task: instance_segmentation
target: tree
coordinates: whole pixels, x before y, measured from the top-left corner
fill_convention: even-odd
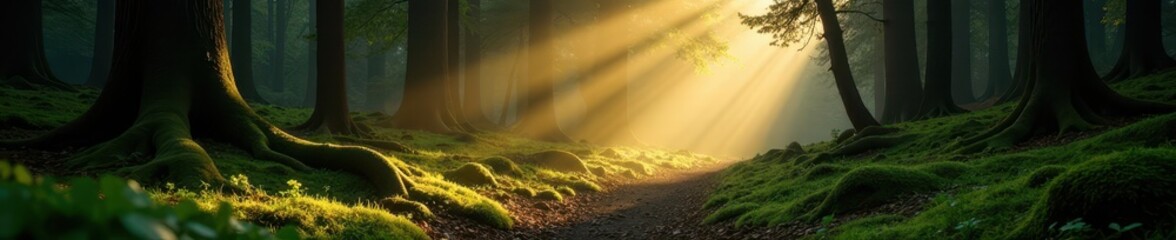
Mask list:
[[[115,0],[97,0],[98,7],[96,24],[93,59],[89,78],[84,84],[85,86],[96,87],[103,87],[110,72],[111,59],[113,55]]]
[[[311,107],[315,106],[317,75],[317,35],[316,37],[317,30],[316,26],[317,20],[317,11],[316,6],[318,0],[308,0],[308,6],[309,32],[311,32],[312,36],[308,38],[307,55],[308,62],[306,86],[304,94],[303,105]]]
[[[0,83],[21,88],[31,88],[41,86],[73,91],[73,87],[61,81],[54,76],[48,65],[44,51],[42,23],[42,0],[23,0],[19,1],[0,1],[0,30],[7,35],[0,38],[0,48],[3,52],[0,56]]]
[[[529,69],[527,89],[525,98],[528,108],[521,113],[522,121],[520,130],[523,134],[532,138],[550,141],[568,142],[572,140],[559,127],[556,116],[555,87],[556,78],[554,62],[556,58],[555,37],[553,33],[554,29],[555,16],[553,8],[554,0],[529,0],[530,7],[529,24],[530,28],[529,39]]]
[[[894,123],[916,119],[919,114],[922,93],[915,35],[914,0],[883,0],[883,6],[885,37],[886,96],[885,110],[882,115],[881,121],[885,123]]]
[[[956,104],[966,104],[974,102],[976,100],[973,93],[971,41],[972,37],[970,0],[953,0],[952,11],[952,64],[951,68],[952,74],[952,96]]]
[[[481,10],[481,0],[467,0],[468,5],[467,16],[469,20],[467,22],[471,25],[470,30],[465,31],[464,38],[464,51],[465,57],[463,61],[465,67],[462,75],[464,78],[464,91],[462,109],[461,113],[467,121],[477,128],[482,129],[492,129],[498,127],[484,114],[482,106],[482,87],[481,66],[483,47],[482,35],[478,33],[478,29],[482,21]]]
[[[344,36],[344,5],[343,1],[316,1],[317,17],[316,21],[317,37],[317,58],[316,96],[314,112],[306,122],[297,127],[297,129],[312,130],[324,130],[331,133],[350,135],[366,135],[369,131],[352,122],[349,110],[346,83]]]
[[[971,29],[952,29],[952,1],[927,1],[927,8],[928,21],[927,26],[928,35],[926,77],[920,117],[931,118],[965,112],[953,102],[952,93],[952,59],[953,31],[967,31]]]
[[[1170,112],[1176,109],[1170,105],[1136,100],[1120,95],[1103,83],[1093,68],[1084,34],[1082,1],[1032,0],[1030,7],[1032,21],[1028,33],[1032,35],[1033,53],[1029,64],[1029,82],[1025,87],[1025,94],[1012,114],[996,126],[982,134],[966,140],[962,151],[976,151],[988,148],[999,148],[1008,147],[1041,133],[1079,131],[1108,123],[1106,116]]]
[[[454,130],[465,131],[474,131],[476,130],[464,117],[461,110],[462,106],[460,80],[462,70],[461,61],[461,0],[448,0],[446,7],[445,37],[446,53],[446,70],[444,85],[444,115],[450,116],[442,119],[447,121],[447,126]]]
[[[221,1],[188,0],[184,1],[124,0],[119,2],[117,11],[115,59],[111,77],[104,90],[90,109],[80,117],[46,135],[18,142],[0,142],[0,147],[25,146],[43,148],[93,146],[66,162],[66,166],[91,170],[105,170],[130,165],[119,170],[135,180],[158,182],[166,181],[193,187],[203,182],[218,184],[226,183],[211,159],[194,137],[227,143],[246,150],[259,159],[277,162],[303,172],[311,167],[330,169],[357,174],[371,182],[378,196],[407,196],[412,183],[391,160],[370,149],[314,143],[290,135],[269,123],[251,109],[236,91],[225,39]],[[152,158],[142,163],[131,155],[146,153]]]
[[[237,91],[248,101],[259,103],[265,103],[265,101],[261,96],[257,90],[257,85],[254,80],[252,58],[253,51],[252,42],[252,5],[251,0],[233,0],[233,18],[235,23],[232,30],[233,34],[231,58],[233,63],[234,75]]]
[[[1018,14],[1019,22],[1018,33],[1017,59],[1014,70],[1014,73],[1012,81],[1013,85],[1008,88],[997,101],[998,104],[1015,101],[1021,98],[1024,94],[1026,84],[1028,84],[1030,78],[1029,74],[1032,66],[1028,65],[1033,61],[1032,57],[1033,52],[1032,35],[1028,32],[1030,27],[1031,21],[1027,20],[1031,18],[1032,14],[1029,10],[1031,1],[1021,1]],[[1091,27],[1087,26],[1088,30]]]
[[[1105,78],[1109,81],[1119,81],[1138,77],[1176,66],[1176,60],[1167,54],[1163,44],[1161,13],[1162,6],[1160,0],[1132,0],[1130,1],[1123,1],[1126,6],[1126,15],[1125,40],[1122,44],[1123,49],[1116,65]]]
[[[291,11],[291,4],[289,0],[274,0],[268,4],[273,11],[273,15],[267,16],[271,19],[272,27],[272,39],[274,47],[271,51],[270,57],[271,75],[269,84],[272,91],[281,92],[285,89],[285,66],[287,33]]]
[[[989,0],[988,22],[989,44],[988,49],[989,53],[988,57],[989,79],[985,94],[982,96],[982,100],[1001,97],[1000,93],[1003,93],[1010,84],[1011,80],[1011,74],[1009,65],[1008,44],[1008,35],[1006,13],[1007,12],[1005,0]]]
[[[443,119],[449,116],[444,104],[444,90],[443,85],[446,80],[447,69],[446,24],[447,1],[427,0],[409,0],[409,23],[408,34],[414,39],[408,42],[408,63],[405,82],[405,94],[399,110],[394,116],[391,125],[400,128],[444,133],[451,131]]]
[[[811,37],[812,31],[808,31],[809,27],[816,23],[819,18],[824,30],[823,36],[828,48],[831,68],[837,88],[848,116],[855,129],[861,130],[867,127],[879,125],[862,102],[851,71],[840,24],[837,15],[837,10],[831,0],[815,0],[813,1],[776,1],[770,8],[771,12],[760,16],[741,16],[743,23],[754,28],[759,28],[758,33],[772,33],[774,40],[772,44],[778,46],[785,46]]]

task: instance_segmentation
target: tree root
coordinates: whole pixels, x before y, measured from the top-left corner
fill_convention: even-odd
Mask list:
[[[416,154],[417,151],[398,142],[385,140],[367,139],[358,138],[346,136],[333,136],[332,138],[336,140],[346,142],[358,144],[383,150],[393,151],[410,154]]]

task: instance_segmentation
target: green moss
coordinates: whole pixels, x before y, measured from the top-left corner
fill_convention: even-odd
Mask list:
[[[558,202],[563,200],[563,196],[560,193],[555,190],[547,189],[549,190],[545,190],[537,192],[535,196],[536,199],[550,201],[556,201]]]
[[[510,213],[497,202],[487,198],[467,188],[461,187],[448,182],[430,178],[420,178],[416,180],[417,185],[410,189],[410,195],[412,200],[418,201],[430,206],[436,206],[461,216],[466,217],[484,224],[501,229],[510,229],[514,223],[510,217]]]
[[[907,194],[931,191],[939,188],[943,179],[924,172],[901,167],[869,166],[856,169],[848,173],[839,180],[822,203],[807,216],[811,219],[832,214],[838,214],[854,210],[877,206],[892,201],[897,197]]]
[[[1123,224],[1142,223],[1144,229],[1163,230],[1173,227],[1176,221],[1176,177],[1176,150],[1166,149],[1136,149],[1097,157],[1062,174],[1046,189],[1046,194],[1033,208],[1033,214],[1020,228],[1014,236],[1022,239],[1046,238],[1060,233],[1049,230],[1049,225],[1056,223],[1063,224],[1079,218],[1099,232],[1110,234],[1110,229],[1100,228],[1113,223]]]
[[[811,180],[846,172],[851,169],[842,166],[827,164],[821,164],[816,166],[811,169],[805,174],[805,179]]]
[[[563,195],[571,196],[575,196],[576,195],[576,191],[573,188],[565,186],[561,186],[556,188],[556,191]]]
[[[494,172],[503,175],[518,176],[522,175],[522,170],[511,160],[507,158],[499,156],[494,156],[477,161],[486,165],[493,169]]]
[[[740,216],[747,212],[757,209],[760,205],[753,203],[743,203],[741,204],[731,205],[722,207],[706,217],[703,222],[709,224],[711,224],[735,218]]]
[[[1030,174],[1026,179],[1026,186],[1033,188],[1044,186],[1055,178],[1068,170],[1066,167],[1058,166],[1045,166],[1040,168],[1039,168]]]
[[[532,198],[536,196],[536,192],[533,190],[529,188],[523,187],[519,187],[511,190],[511,192],[517,195],[524,196],[522,197]]]
[[[606,177],[608,176],[608,172],[605,167],[597,166],[595,167],[590,167],[589,169],[592,174],[598,176],[602,177]]]
[[[647,164],[635,161],[623,160],[625,161],[618,161],[613,163],[616,165],[622,167],[636,174],[653,175],[654,171],[652,167]]]
[[[494,186],[498,184],[494,176],[490,171],[480,164],[468,163],[456,169],[444,173],[443,175],[445,179],[463,186]]]
[[[583,161],[576,155],[563,151],[544,151],[530,156],[527,163],[534,165],[538,167],[566,173],[590,173]]]
[[[380,206],[385,209],[393,213],[408,216],[415,219],[429,219],[434,217],[434,214],[423,204],[419,202],[413,201],[398,197],[394,197],[392,198],[387,198],[380,201]]]
[[[937,162],[935,163],[931,163],[918,166],[916,169],[931,173],[939,177],[951,179],[956,178],[964,174],[969,171],[972,167],[966,164],[958,162]]]

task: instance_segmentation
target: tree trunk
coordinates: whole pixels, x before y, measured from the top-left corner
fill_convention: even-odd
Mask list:
[[[1018,38],[1017,57],[1011,86],[1002,95],[996,103],[1000,104],[1020,100],[1024,95],[1026,86],[1030,80],[1030,73],[1033,51],[1032,36],[1029,31],[1032,14],[1029,10],[1031,7],[1031,1],[1024,0],[1020,4],[1018,16],[1019,20],[1018,25]]]
[[[234,0],[233,18],[235,23],[233,30],[232,28],[234,38],[231,56],[231,61],[233,64],[234,74],[237,90],[246,100],[257,103],[265,103],[265,101],[261,96],[257,90],[257,85],[253,78],[252,41],[252,30],[251,26],[252,18],[252,7],[251,0]]]
[[[629,0],[597,0],[599,7],[593,37],[601,46],[593,65],[587,72],[586,82],[581,85],[587,111],[581,131],[583,138],[600,143],[631,145],[639,145],[643,143],[632,133],[631,122],[629,89],[630,47],[638,41],[629,30],[629,22],[608,19],[628,19]]]
[[[832,0],[816,0],[817,9],[820,16],[824,32],[824,38],[828,46],[831,67],[837,88],[841,98],[848,117],[856,130],[861,130],[867,127],[879,125],[862,102],[861,98],[852,75],[847,53],[844,43],[843,33]]]
[[[307,51],[308,51],[307,55],[308,63],[306,85],[304,95],[303,106],[312,107],[314,106],[316,97],[316,89],[315,85],[317,81],[317,35],[316,35],[308,40]],[[316,6],[318,0],[308,0],[309,18],[309,31],[312,33],[317,33],[317,10]]]
[[[1108,49],[1106,40],[1107,36],[1106,27],[1101,21],[1105,15],[1103,8],[1106,2],[1105,0],[1090,0],[1084,2],[1085,24],[1087,31],[1086,37],[1089,42],[1092,57],[1097,69],[1107,64],[1107,53]]]
[[[444,100],[444,115],[449,116],[442,119],[449,121],[447,124],[452,130],[467,131],[477,131],[474,127],[466,121],[461,111],[462,107],[460,80],[461,73],[463,70],[461,64],[461,23],[460,0],[448,0],[446,7],[446,20],[445,24],[446,34],[445,40],[446,48],[446,70],[444,87],[445,91]]]
[[[971,4],[969,0],[953,0],[952,13],[952,54],[952,94],[955,103],[960,105],[974,103],[976,99],[973,92],[972,70],[971,37]]]
[[[1160,0],[1132,0],[1126,2],[1126,11],[1125,40],[1122,44],[1123,49],[1116,65],[1105,78],[1109,81],[1120,81],[1143,76],[1176,66],[1176,62],[1168,55],[1163,44],[1161,10],[1162,6]]]
[[[896,123],[916,119],[919,114],[922,93],[915,35],[914,8],[914,0],[883,0],[883,13],[886,20],[884,24],[885,33],[886,73],[887,78],[885,110],[882,115],[882,123]]]
[[[1084,34],[1082,1],[1032,0],[1031,10],[1033,14],[1029,32],[1033,37],[1033,51],[1029,71],[1030,83],[1026,85],[1026,95],[1013,113],[993,129],[965,141],[970,144],[961,150],[967,152],[977,151],[992,148],[1005,148],[1025,140],[1037,134],[1053,132],[1079,131],[1108,123],[1105,116],[1171,112],[1176,109],[1170,105],[1141,101],[1121,96],[1100,80],[1092,65]]]
[[[95,31],[94,50],[90,76],[84,85],[92,87],[102,87],[109,76],[112,55],[113,55],[115,0],[97,0],[98,5]]]
[[[311,130],[324,130],[330,133],[349,135],[364,135],[369,132],[353,122],[351,118],[348,103],[346,83],[344,33],[344,26],[343,22],[344,8],[343,1],[319,1],[315,3],[320,15],[317,19],[317,48],[323,50],[317,54],[317,61],[316,102],[313,114],[306,122],[297,127],[298,129]]]
[[[1005,0],[989,0],[988,22],[989,34],[989,53],[988,57],[989,63],[989,79],[986,93],[982,100],[986,100],[1002,97],[1001,93],[1004,93],[1011,84],[1011,74],[1009,64],[1008,36]]]
[[[5,36],[0,38],[0,48],[3,52],[0,56],[0,84],[27,89],[43,86],[57,89],[73,91],[73,87],[61,81],[54,76],[48,65],[44,50],[42,22],[42,1],[38,0],[0,1],[0,32],[5,32]]]
[[[387,53],[382,51],[370,50],[367,60],[367,75],[368,83],[366,101],[369,109],[380,112],[385,111],[387,102],[386,93],[390,91],[386,79],[386,65]],[[376,47],[368,47],[371,49]]]
[[[94,146],[66,162],[67,166],[90,171],[109,171],[113,168],[120,168],[132,178],[149,182],[172,182],[194,188],[204,181],[219,186],[226,183],[206,151],[195,141],[194,137],[224,142],[249,151],[256,158],[277,162],[301,171],[314,167],[330,169],[358,174],[371,182],[380,196],[406,196],[412,183],[390,160],[369,149],[312,143],[289,135],[254,113],[235,90],[225,41],[221,1],[195,1],[124,0],[119,2],[117,15],[115,59],[110,80],[94,105],[79,118],[45,136],[20,142],[0,142],[0,146],[19,145],[47,148],[71,146]],[[127,156],[136,153],[148,153],[153,158],[140,165]]]
[[[928,40],[926,52],[927,56],[926,77],[922,102],[921,115],[925,118],[932,118],[964,112],[961,108],[954,104],[951,92],[952,41],[952,5],[951,1],[933,0],[927,2],[927,32]],[[959,29],[959,31],[967,31],[970,29]]]
[[[444,90],[443,85],[446,80],[447,51],[445,42],[446,38],[446,1],[430,0],[410,0],[408,33],[412,40],[408,41],[408,59],[406,75],[404,97],[399,110],[394,116],[392,125],[399,128],[429,131],[442,133],[450,132],[443,119],[446,112],[444,101]]]
[[[874,115],[876,119],[881,119],[884,111],[885,113],[886,93],[886,64],[885,44],[884,37],[877,37],[874,44],[876,49],[875,54],[874,70],[874,84],[873,88],[874,98]],[[879,36],[882,36],[886,33],[883,31],[878,31]]]
[[[482,46],[483,42],[482,37],[478,32],[481,21],[481,0],[467,0],[469,7],[467,11],[468,23],[473,25],[474,31],[465,31],[464,38],[464,48],[465,57],[463,60],[465,68],[462,73],[464,85],[464,89],[462,109],[462,114],[467,121],[471,123],[474,127],[481,129],[493,129],[498,128],[485,114],[482,105],[482,80],[481,76]]]
[[[556,104],[554,92],[557,77],[554,64],[556,56],[554,29],[555,16],[554,11],[554,0],[529,0],[529,19],[529,69],[526,100],[529,108],[525,110],[519,129],[523,135],[536,139],[549,141],[566,142],[572,141],[559,127],[556,111]]]
[[[273,21],[273,38],[274,48],[272,51],[270,63],[271,67],[270,90],[276,92],[283,92],[285,88],[285,69],[284,63],[286,56],[286,43],[288,26],[290,11],[290,4],[289,0],[276,0],[271,4],[274,4],[275,16],[272,16]]]

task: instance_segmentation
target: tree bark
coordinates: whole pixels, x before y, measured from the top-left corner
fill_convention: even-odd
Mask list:
[[[430,0],[410,0],[408,35],[413,38],[408,43],[408,59],[406,75],[404,96],[400,109],[394,116],[391,125],[400,128],[445,133],[451,131],[443,119],[446,113],[444,102],[444,90],[443,85],[446,80],[447,50],[445,42],[446,38],[446,1]]]
[[[119,2],[117,13],[115,58],[110,81],[93,106],[79,118],[47,135],[20,142],[0,142],[0,146],[18,145],[46,148],[58,148],[68,146],[94,146],[65,162],[67,166],[92,171],[116,169],[134,179],[147,182],[171,182],[191,187],[199,186],[202,181],[219,186],[226,183],[207,152],[195,141],[194,137],[224,142],[246,150],[259,159],[277,162],[301,171],[315,167],[354,173],[368,179],[380,196],[407,196],[412,183],[389,159],[369,149],[313,143],[289,135],[254,113],[235,90],[225,39],[221,1],[180,1],[124,0]],[[130,154],[147,153],[153,157],[144,163],[126,160]]]
[[[916,119],[919,114],[922,93],[915,35],[914,6],[913,0],[883,0],[883,8],[885,21],[884,26],[885,31],[886,73],[887,78],[885,110],[882,115],[882,123],[896,123]]]
[[[1125,40],[1122,44],[1123,49],[1116,65],[1105,78],[1109,81],[1120,81],[1143,76],[1176,66],[1176,60],[1169,56],[1163,44],[1161,10],[1162,6],[1160,0],[1132,0],[1126,2],[1127,8],[1126,13]]]
[[[926,77],[922,102],[921,117],[926,118],[939,117],[964,112],[961,108],[954,104],[952,96],[951,76],[952,58],[952,32],[957,30],[952,28],[952,1],[933,0],[927,2],[927,32],[928,40],[926,52],[927,56]],[[960,29],[957,31],[967,31],[970,29]]]
[[[1030,80],[1030,71],[1033,54],[1032,34],[1029,31],[1032,14],[1029,10],[1031,7],[1031,1],[1021,1],[1018,15],[1019,19],[1018,28],[1019,33],[1018,36],[1017,59],[1015,64],[1014,73],[1011,86],[1002,95],[996,103],[999,104],[1016,101],[1024,97],[1026,86]]]
[[[110,72],[111,59],[113,55],[115,0],[97,0],[98,5],[96,21],[94,47],[93,60],[92,60],[90,76],[83,85],[93,87],[102,87],[109,76]]]
[[[285,67],[284,63],[286,56],[286,46],[287,34],[290,12],[290,4],[289,0],[276,0],[271,4],[274,4],[273,28],[273,38],[274,48],[272,51],[270,63],[272,72],[270,74],[270,90],[276,92],[283,92],[285,88]]]
[[[533,138],[547,141],[568,142],[573,141],[559,127],[556,111],[555,90],[556,75],[554,63],[556,59],[555,47],[554,24],[555,18],[553,0],[529,0],[529,19],[529,69],[526,100],[529,106],[522,116],[522,122],[519,129],[523,135]]]
[[[461,64],[461,23],[460,0],[448,0],[446,7],[446,21],[445,25],[446,31],[445,35],[446,53],[446,69],[444,88],[445,94],[444,100],[445,110],[444,115],[449,116],[442,119],[448,121],[447,125],[453,130],[465,131],[468,132],[477,130],[465,119],[465,115],[462,112],[462,105],[460,82],[460,78],[463,71]]]
[[[252,41],[252,5],[251,0],[234,0],[233,18],[235,23],[233,30],[233,44],[231,58],[233,64],[234,74],[237,90],[247,101],[258,103],[265,103],[265,101],[261,96],[257,90],[257,84],[254,80],[253,76]]]
[[[1170,105],[1141,101],[1121,96],[1102,82],[1093,68],[1084,35],[1082,1],[1032,0],[1030,8],[1033,13],[1029,32],[1033,37],[1033,52],[1029,69],[1030,83],[1026,85],[1027,96],[1022,98],[1016,110],[996,127],[980,135],[964,141],[969,145],[963,147],[961,151],[970,152],[993,148],[1006,148],[1041,133],[1076,131],[1086,130],[1098,125],[1107,124],[1106,116],[1172,112],[1175,108]]]
[[[44,50],[42,22],[42,0],[21,0],[19,1],[0,1],[0,32],[5,32],[5,36],[0,38],[0,50],[4,50],[0,57],[0,83],[18,88],[29,89],[43,86],[63,90],[74,91],[73,87],[61,81],[54,76],[48,65]]]
[[[880,124],[872,117],[862,101],[851,71],[847,51],[845,47],[843,33],[832,0],[815,0],[824,31],[824,38],[828,46],[831,67],[834,77],[836,85],[848,117],[856,130],[861,130],[871,126],[879,126]]]
[[[952,95],[955,103],[960,105],[972,103],[976,101],[973,91],[971,41],[971,4],[969,0],[953,0],[952,11],[952,28],[956,30],[952,32]]]
[[[474,127],[481,129],[495,129],[499,127],[490,120],[485,114],[482,104],[482,80],[481,76],[482,46],[483,45],[482,36],[476,31],[479,29],[481,21],[481,0],[467,0],[469,7],[467,11],[468,23],[472,24],[475,30],[471,31],[465,31],[464,38],[464,48],[465,57],[463,60],[465,70],[461,73],[464,78],[464,89],[462,109],[462,114],[467,121],[471,123]]]
[[[366,135],[369,131],[354,123],[351,118],[348,103],[346,81],[344,35],[344,26],[343,22],[344,8],[343,1],[317,1],[316,7],[320,14],[317,18],[317,48],[321,50],[317,55],[316,103],[311,118],[296,128],[307,130],[324,130],[330,133],[349,135]]]
[[[989,79],[985,95],[981,100],[986,100],[994,98],[1001,98],[1002,95],[1011,84],[1011,74],[1009,64],[1008,35],[1005,0],[989,0],[988,20],[989,36],[989,52],[988,61]]]
[[[307,55],[308,63],[306,85],[304,95],[303,106],[313,107],[315,103],[316,95],[317,69],[317,34],[308,40],[307,51],[308,51]],[[312,33],[317,33],[317,29],[316,25],[317,21],[317,10],[316,6],[318,0],[308,0],[309,18],[309,31]]]

